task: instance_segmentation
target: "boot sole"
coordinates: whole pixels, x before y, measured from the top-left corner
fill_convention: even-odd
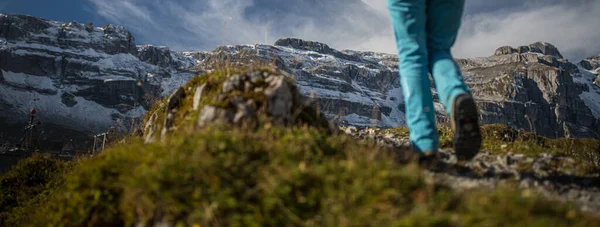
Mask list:
[[[460,95],[455,99],[452,123],[453,123],[454,135],[453,141],[455,150],[458,160],[469,160],[476,156],[481,148],[481,134],[478,121],[479,117],[477,107],[472,97],[468,95]]]

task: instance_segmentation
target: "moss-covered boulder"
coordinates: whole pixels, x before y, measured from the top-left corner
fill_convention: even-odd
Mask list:
[[[299,125],[308,125],[326,130],[332,130],[333,128],[322,114],[312,108],[309,100],[300,95],[293,80],[278,72],[268,69],[258,69],[243,71],[217,71],[204,75],[199,76],[175,91],[172,95],[159,103],[147,115],[145,123],[144,132],[146,142],[152,142],[158,137],[162,138],[168,133],[178,131],[197,131],[209,127],[232,126],[236,127],[253,128],[266,125],[278,125],[282,126]]]

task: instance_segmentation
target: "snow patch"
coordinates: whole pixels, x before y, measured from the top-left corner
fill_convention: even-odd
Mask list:
[[[389,90],[387,94],[386,106],[391,107],[392,111],[388,116],[382,113],[382,122],[383,126],[395,128],[405,126],[406,124],[406,118],[405,113],[402,112],[398,107],[404,103],[402,91],[401,87],[397,87]]]
[[[146,110],[142,107],[138,107],[124,114],[114,109],[107,108],[95,102],[79,97],[75,97],[77,104],[72,107],[68,107],[63,103],[61,98],[62,92],[54,95],[48,95],[25,91],[20,90],[0,84],[0,99],[13,106],[12,111],[16,111],[18,115],[6,116],[9,118],[15,118],[9,120],[16,121],[22,120],[16,118],[28,114],[30,109],[35,108],[38,112],[38,117],[41,122],[50,122],[56,124],[65,126],[78,131],[97,132],[107,131],[110,126],[118,125],[118,118],[114,119],[110,116],[118,116],[130,118],[139,118],[143,116]]]
[[[347,124],[364,127],[378,126],[378,122],[373,119],[370,118],[365,116],[361,116],[356,114],[351,114],[344,116],[344,119],[349,123]]]
[[[41,90],[48,90],[55,91],[57,88],[53,85],[53,81],[50,78],[41,76],[36,76],[23,73],[16,73],[8,71],[1,70],[4,80],[10,84],[15,85],[22,87]]]
[[[600,119],[600,89],[591,82],[598,76],[590,71],[578,65],[577,66],[580,72],[580,76],[574,76],[573,78],[574,82],[588,86],[589,91],[583,91],[580,97],[591,111],[594,116],[598,119]]]
[[[166,96],[170,95],[174,90],[181,86],[185,84],[194,77],[194,74],[190,73],[181,73],[179,74],[175,74],[170,77],[172,78],[164,78],[161,83],[161,87],[163,91],[162,90],[161,96],[165,97]]]

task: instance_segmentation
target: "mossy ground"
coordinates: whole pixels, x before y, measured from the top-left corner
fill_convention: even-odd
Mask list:
[[[55,195],[56,189],[64,184],[64,179],[72,167],[76,165],[77,161],[69,162],[58,160],[39,154],[34,155],[21,161],[16,165],[11,168],[9,172],[0,175],[0,226],[16,226],[8,223],[17,224],[20,219],[27,218],[31,211],[35,210],[36,206],[47,201],[47,200]]]
[[[0,176],[0,201],[7,201],[8,206],[0,207],[1,226],[105,226],[168,223],[180,226],[600,226],[600,218],[579,212],[573,204],[544,200],[533,192],[507,188],[494,190],[476,189],[458,193],[444,186],[428,182],[416,164],[396,163],[393,151],[312,126],[304,124],[287,127],[264,125],[254,129],[226,128],[206,128],[201,131],[181,130],[160,142],[145,144],[135,137],[111,146],[98,156],[78,160],[69,164],[37,156],[22,162],[5,175]],[[484,130],[486,148],[493,152],[507,152],[503,150],[493,150],[499,145],[494,139],[504,140],[506,134],[499,125]],[[205,82],[214,87],[208,90],[207,99],[219,89],[219,77],[227,75],[214,74],[194,79],[186,86],[193,87]],[[531,138],[510,134],[512,150],[519,152],[518,138]],[[190,110],[182,112],[180,125],[195,118]],[[536,146],[564,146],[550,140],[539,144],[536,137]],[[179,110],[190,108],[191,101],[186,98]],[[442,141],[449,140],[450,132],[441,130]],[[397,129],[398,133],[407,133],[406,129]],[[20,192],[17,187],[32,188]]]
[[[197,224],[204,226],[296,226],[300,225],[333,226],[411,226],[415,225],[430,226],[516,225],[521,226],[570,225],[591,225],[599,220],[579,212],[572,205],[544,200],[529,191],[522,191],[506,188],[490,192],[486,190],[473,190],[458,194],[446,187],[426,182],[416,165],[397,163],[388,149],[360,143],[343,135],[334,135],[309,127],[273,128],[254,131],[209,129],[203,132],[177,136],[164,143],[146,144],[132,140],[128,144],[114,147],[96,157],[79,161],[68,174],[56,175],[66,178],[52,187],[38,186],[44,189],[24,193],[34,197],[43,190],[44,197],[23,208],[17,206],[16,212],[10,210],[4,213],[14,216],[4,224],[75,226],[133,225],[139,223],[153,224],[163,222],[187,226]],[[6,176],[18,176],[26,180],[34,171],[20,172],[18,167]]]
[[[482,145],[482,151],[494,154],[506,154],[508,153],[523,154],[530,157],[535,157],[544,153],[562,156],[570,157],[574,159],[580,174],[596,174],[600,173],[600,148],[600,140],[592,139],[585,139],[565,138],[551,139],[539,136],[533,133],[522,130],[515,130],[508,126],[504,125],[484,125],[481,127],[483,140]],[[439,127],[438,132],[440,139],[440,148],[445,149],[452,148],[452,139],[454,134],[450,128],[446,127]],[[408,138],[409,132],[406,127],[384,130],[399,137]]]

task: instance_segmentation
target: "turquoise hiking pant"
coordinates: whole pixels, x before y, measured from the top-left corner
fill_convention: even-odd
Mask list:
[[[439,98],[444,106],[450,118],[453,99],[461,94],[470,93],[469,89],[463,81],[460,69],[452,57],[450,50],[454,43],[459,29],[465,0],[388,0],[388,8],[390,12],[398,49],[400,78],[406,109],[407,124],[410,132],[410,138],[414,148],[422,152],[431,151],[436,152],[439,147],[439,138],[437,132],[433,99],[428,73],[432,73]]]

